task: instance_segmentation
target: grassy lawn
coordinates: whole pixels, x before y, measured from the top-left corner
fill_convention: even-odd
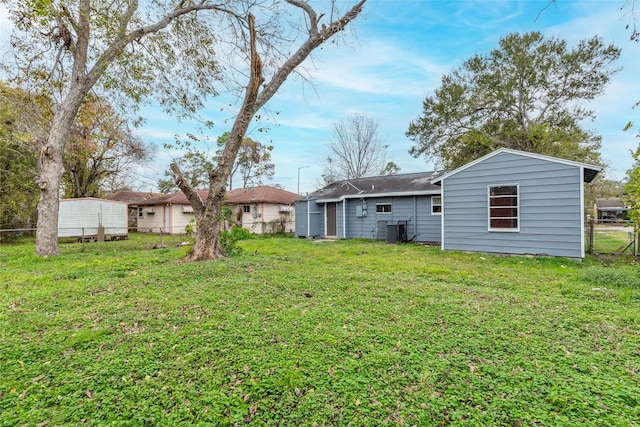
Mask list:
[[[63,245],[60,257],[45,259],[35,256],[33,244],[0,245],[0,425],[289,425],[293,426],[352,425],[555,425],[633,426],[640,420],[640,271],[628,258],[603,265],[589,258],[583,263],[561,259],[525,258],[442,252],[438,248],[364,241],[313,242],[288,238],[258,238],[241,242],[244,255],[213,262],[183,264],[184,250],[165,237],[166,249],[151,249],[158,238],[134,235],[130,241],[102,243]]]

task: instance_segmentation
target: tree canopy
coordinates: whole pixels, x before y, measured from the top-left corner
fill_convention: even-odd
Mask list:
[[[228,177],[228,190],[233,189],[233,178],[237,177],[241,179],[242,188],[249,186],[263,185],[263,178],[272,179],[276,167],[271,161],[271,152],[274,146],[267,146],[246,136],[242,143]],[[179,166],[183,174],[183,178],[194,188],[202,189],[207,187],[209,180],[208,176],[210,171],[215,168],[218,157],[223,154],[224,147],[229,137],[230,132],[225,132],[216,140],[217,148],[215,154],[211,155],[209,150],[195,149],[194,144],[199,139],[192,134],[193,141],[176,141],[176,145],[187,152],[173,161]],[[167,170],[164,178],[158,180],[158,187],[161,193],[168,193],[179,189],[175,182],[171,170]],[[167,148],[176,148],[172,145],[167,145]]]
[[[229,175],[229,179],[228,190],[233,189],[233,178],[237,173],[242,181],[242,188],[247,188],[248,185],[254,186],[263,184],[262,178],[270,179],[274,176],[275,166],[271,161],[271,152],[274,150],[272,145],[265,145],[246,136],[243,140]],[[217,143],[220,148],[218,154],[222,154],[222,149],[230,136],[230,132],[226,132],[218,138]]]
[[[115,112],[107,102],[95,96],[90,96],[80,109],[77,120],[74,124],[65,150],[63,178],[61,192],[67,197],[98,197],[129,185],[128,173],[135,166],[146,160],[151,152],[148,146],[132,134],[127,121]],[[38,161],[39,151],[51,126],[53,102],[47,95],[33,95],[24,90],[11,87],[0,81],[0,183],[0,201],[0,228],[32,228],[37,220],[36,210],[38,191],[35,180],[38,172]]]
[[[613,45],[607,45],[598,37],[580,41],[575,48],[569,48],[566,41],[555,38],[545,39],[539,31],[525,34],[514,33],[500,39],[499,47],[486,55],[479,54],[466,61],[462,66],[443,76],[441,87],[423,101],[423,114],[411,123],[406,134],[415,144],[409,152],[416,157],[425,156],[444,168],[455,168],[499,148],[504,147],[554,156],[594,164],[601,164],[600,150],[601,138],[581,125],[581,121],[595,117],[585,104],[602,94],[610,78],[617,70],[614,65],[621,51]]]
[[[134,135],[127,120],[115,111],[109,103],[95,96],[89,96],[82,106],[71,131],[70,138],[66,145],[64,160],[65,170],[63,178],[63,190],[66,197],[76,198],[81,197],[99,197],[128,185],[127,174],[137,166],[149,161],[153,148]]]
[[[629,218],[637,223],[636,224],[640,223],[640,145],[638,145],[637,149],[631,153],[634,160],[634,162],[631,169],[627,171],[627,178],[624,187],[624,200],[626,205],[630,208],[629,214]]]
[[[42,138],[45,134],[46,130],[42,121],[43,109],[42,100],[36,99],[30,96],[25,92],[8,86],[0,81],[0,228],[10,229],[15,228],[30,228],[34,226],[36,218],[35,211],[38,194],[35,178],[37,174],[37,152],[38,138]]]
[[[183,171],[183,179],[187,180],[191,186],[197,189],[207,188],[208,182],[208,173],[215,166],[207,152],[191,150],[186,153],[182,156],[173,160]],[[171,172],[168,168],[165,172],[166,177],[158,180],[157,185],[160,192],[164,194],[174,192],[179,190]]]

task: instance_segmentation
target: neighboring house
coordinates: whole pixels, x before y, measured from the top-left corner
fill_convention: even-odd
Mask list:
[[[584,258],[584,182],[591,182],[602,168],[568,160],[507,149],[500,149],[450,172],[399,175],[368,178],[334,183],[296,202],[296,236],[337,238],[366,237],[394,241],[402,237],[402,227],[408,240],[439,242],[443,250],[477,251],[510,254],[534,254]],[[392,186],[386,192],[384,185]]]
[[[622,221],[628,219],[628,213],[630,209],[625,205],[622,198],[603,198],[601,199],[597,199],[594,208],[594,218],[600,221]]]
[[[226,195],[225,205],[230,206],[235,213],[237,222],[256,234],[269,234],[280,232],[293,233],[295,226],[295,216],[294,201],[300,199],[300,195],[270,186],[258,186],[260,187],[241,188],[228,191]]]
[[[127,203],[128,209],[128,226],[135,230],[138,226],[138,218],[142,216],[142,208],[138,206],[139,203],[159,196],[161,194],[149,192],[121,191],[105,196],[105,199]]]
[[[256,234],[267,234],[281,231],[288,232],[293,232],[295,221],[295,215],[293,204],[300,196],[294,193],[268,186],[236,189],[227,192],[224,204],[231,208],[234,221]],[[168,234],[185,234],[185,228],[191,220],[195,218],[191,204],[182,192],[178,192],[147,200],[139,203],[142,215],[138,220],[138,227],[140,232],[162,232]],[[201,198],[205,201],[208,195],[208,190],[197,190]]]
[[[441,216],[441,191],[439,186],[433,185],[430,181],[437,175],[432,172],[424,172],[353,179],[334,182],[296,202],[296,236],[315,238],[321,237],[340,238],[369,238],[392,241],[405,240],[439,243],[441,236],[440,230]],[[387,239],[387,229],[390,235]]]

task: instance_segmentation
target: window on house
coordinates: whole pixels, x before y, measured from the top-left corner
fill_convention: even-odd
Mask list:
[[[488,190],[489,208],[489,230],[500,231],[519,231],[519,190],[518,185],[501,185],[499,186],[489,186]]]
[[[143,208],[139,207],[138,210],[138,217],[142,218],[143,216]]]
[[[392,206],[389,202],[388,204],[376,204],[376,213],[391,213],[392,211]]]
[[[250,205],[243,205],[242,208],[242,212],[245,213],[250,213],[251,209],[250,210]]]
[[[441,215],[442,211],[442,200],[441,196],[434,196],[431,198],[431,202],[432,214],[435,215]]]

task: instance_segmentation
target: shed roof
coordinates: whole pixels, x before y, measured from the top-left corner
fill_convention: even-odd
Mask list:
[[[260,186],[258,187],[242,188],[231,190],[226,193],[227,198],[224,203],[229,204],[256,203],[291,204],[301,196],[275,187],[267,186]],[[178,204],[189,205],[191,204],[184,193],[180,192],[176,192],[140,202],[141,205]],[[209,191],[201,189],[197,191],[203,201],[207,199]]]
[[[436,177],[431,182],[434,184],[440,183],[444,179],[454,175],[468,168],[497,155],[504,153],[509,153],[521,156],[535,158],[551,162],[564,164],[579,167],[583,169],[583,181],[588,183],[592,181],[595,177],[602,169],[602,167],[560,158],[533,153],[510,149],[505,148],[501,148],[458,168]]]
[[[60,199],[61,204],[62,203],[77,203],[85,201],[105,203],[120,205],[128,205],[126,204],[128,203],[115,200],[105,199],[107,198],[85,197],[82,197],[78,198],[74,198]]]
[[[440,194],[441,190],[438,186],[432,184],[431,182],[440,172],[422,172],[415,173],[369,177],[337,181],[326,186],[308,195],[305,199],[316,199],[319,201],[337,201],[346,198],[359,198],[376,196],[380,197],[385,196],[402,196],[426,194]]]

